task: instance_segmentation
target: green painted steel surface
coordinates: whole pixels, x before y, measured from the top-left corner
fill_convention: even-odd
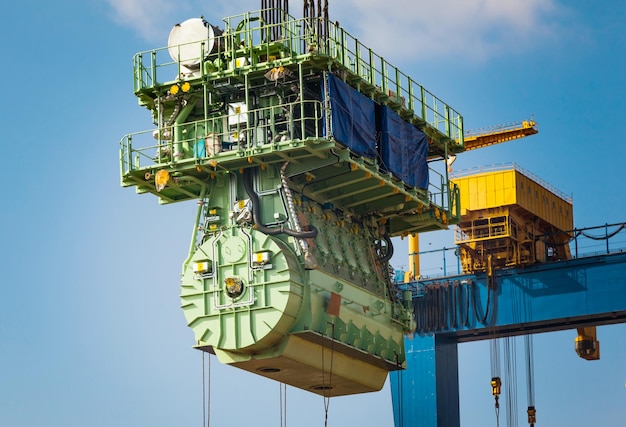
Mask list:
[[[302,311],[305,290],[303,273],[295,255],[290,251],[283,251],[285,243],[257,231],[233,227],[208,236],[205,242],[198,247],[183,277],[181,292],[182,306],[189,325],[194,331],[198,345],[210,345],[225,351],[239,351],[259,352],[276,345],[291,329]],[[261,249],[271,253],[271,269],[253,267],[253,254]],[[225,282],[228,278],[241,281],[242,293],[234,297],[230,296]],[[210,272],[203,274],[193,273],[193,265],[200,260],[210,264]]]
[[[286,170],[269,166],[212,180],[205,198],[199,207],[199,218],[193,254],[186,265],[181,287],[181,304],[188,323],[194,332],[197,348],[215,353],[221,361],[306,389],[338,395],[377,390],[383,386],[387,371],[404,368],[403,333],[412,328],[411,306],[398,295],[380,258],[388,249],[379,235],[382,230],[377,224],[345,217],[336,211],[299,195],[288,194],[281,186]],[[324,372],[308,359],[325,348],[335,352],[338,361],[332,373],[337,381],[332,390],[315,390],[323,380]],[[296,228],[296,222],[301,230],[318,230],[313,239],[273,232]],[[356,379],[349,378],[354,367],[351,363],[358,363],[375,370]],[[254,191],[257,200],[251,200],[247,191]]]
[[[334,336],[336,340],[376,355],[391,365],[404,363],[402,323],[407,318],[399,316],[404,307],[391,303],[380,272],[360,271],[362,280],[369,276],[371,291],[365,291],[367,286],[356,286],[356,280],[342,279],[341,269],[348,271],[347,276],[356,276],[357,264],[351,265],[349,258],[343,262],[335,261],[315,270],[302,269],[293,250],[287,243],[254,230],[231,228],[210,237],[198,248],[183,277],[181,294],[182,306],[189,325],[194,331],[198,346],[209,346],[227,352],[245,354],[245,358],[256,357],[265,350],[272,350],[272,356],[276,355],[274,347],[290,333],[312,331],[327,337]],[[243,292],[234,298],[228,294],[226,280],[235,277],[243,282]],[[342,295],[342,304],[336,316],[326,313],[331,293]],[[253,267],[253,254],[259,251],[270,251],[270,265]],[[193,266],[196,261],[209,261],[211,272],[204,275],[194,273]],[[344,250],[338,254],[351,253]]]
[[[201,322],[216,314],[223,315],[219,310],[240,308],[246,312],[253,308],[265,307],[274,313],[280,313],[276,319],[263,321],[267,326],[281,323],[280,316],[285,315],[294,319],[299,316],[303,298],[309,302],[316,299],[312,294],[325,294],[311,310],[316,313],[326,308],[326,301],[332,291],[349,299],[345,306],[354,305],[355,311],[373,318],[381,316],[394,328],[406,329],[411,315],[402,307],[402,302],[388,303],[396,298],[387,273],[383,271],[379,258],[385,252],[384,243],[378,235],[382,230],[376,223],[368,224],[357,218],[346,218],[333,209],[299,196],[295,196],[290,207],[284,190],[280,188],[281,172],[272,166],[248,176],[230,173],[228,180],[214,179],[209,189],[208,196],[199,207],[201,220],[195,238],[196,248],[184,272],[182,291],[183,306],[191,326],[198,330],[197,337],[201,342],[206,335]],[[256,207],[261,225],[272,230],[291,229],[296,221],[304,228],[317,230],[315,237],[303,239],[280,233],[272,236],[258,230],[259,226],[254,223],[252,212]],[[297,323],[302,330],[309,329],[324,333],[326,326],[321,320],[310,320],[311,312],[305,310]],[[225,289],[226,278],[236,278],[243,283],[243,292],[235,297],[229,297]],[[252,204],[245,191],[244,179],[249,179],[254,191],[258,194],[258,207]],[[207,261],[210,268],[202,274],[194,273],[194,266],[200,261]],[[251,344],[239,343],[236,348],[244,348]],[[307,265],[305,258],[308,253],[312,261]],[[259,341],[263,334],[253,333]],[[215,345],[216,341],[206,341],[210,345]],[[264,253],[266,258],[255,260]],[[234,210],[225,210],[229,206],[234,206]],[[343,326],[336,326],[338,334]],[[284,299],[271,295],[283,295]]]

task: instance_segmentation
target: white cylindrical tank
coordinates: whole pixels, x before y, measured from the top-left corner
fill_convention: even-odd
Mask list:
[[[192,18],[174,26],[170,32],[168,40],[168,50],[172,59],[188,69],[197,69],[202,59],[217,51],[220,43],[219,38],[223,32],[217,27],[210,24],[202,18]]]

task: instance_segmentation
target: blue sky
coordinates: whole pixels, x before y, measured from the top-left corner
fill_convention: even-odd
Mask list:
[[[259,8],[260,1],[60,0],[33,5],[13,1],[4,5],[1,16],[3,102],[0,109],[5,158],[0,173],[4,196],[0,216],[2,282],[0,288],[0,427],[202,425],[201,353],[190,348],[194,339],[179,307],[178,274],[189,245],[194,205],[159,206],[154,198],[119,187],[118,142],[124,134],[151,128],[149,112],[138,107],[132,92],[132,54],[165,45],[172,24],[201,15],[216,24],[225,16]],[[383,1],[334,0],[330,6],[331,18],[459,111],[469,129],[526,119],[533,113],[541,133],[527,139],[460,155],[454,169],[514,161],[573,197],[575,225],[581,227],[626,221],[624,155],[626,103],[626,3],[619,1],[509,0]],[[626,325],[599,328],[603,360],[585,363],[573,353],[574,330],[535,337],[536,401],[539,425],[621,425],[626,416]],[[212,426],[279,425],[279,385],[212,360]],[[490,377],[488,344],[477,343],[460,346],[461,418],[463,427],[496,425],[488,382]],[[328,425],[393,425],[389,386],[379,393],[332,399]],[[289,388],[287,399],[288,425],[323,426],[323,403],[321,397]],[[451,246],[451,232],[422,235],[422,248]],[[394,262],[406,265],[401,241]],[[291,2],[292,14],[300,16],[300,2]],[[525,408],[524,392],[520,392],[519,408]]]

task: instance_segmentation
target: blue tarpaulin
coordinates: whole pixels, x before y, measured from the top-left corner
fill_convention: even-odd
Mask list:
[[[385,106],[377,105],[377,121],[380,134],[380,143],[379,150],[382,163],[381,167],[389,171],[397,178],[414,187],[428,189],[429,179],[429,173],[427,161],[428,145],[427,138],[423,132],[410,123],[402,119],[397,113]]]
[[[328,74],[330,102],[332,114],[332,130],[334,138],[355,153],[364,157],[377,158],[376,137],[375,102],[363,95],[332,74]]]

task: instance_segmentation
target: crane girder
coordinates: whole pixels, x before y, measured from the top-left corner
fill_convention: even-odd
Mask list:
[[[490,128],[480,130],[476,132],[469,131],[464,138],[464,150],[467,151],[488,146],[506,142],[537,134],[538,130],[537,124],[532,120],[526,120],[514,123],[507,125],[501,125]]]

